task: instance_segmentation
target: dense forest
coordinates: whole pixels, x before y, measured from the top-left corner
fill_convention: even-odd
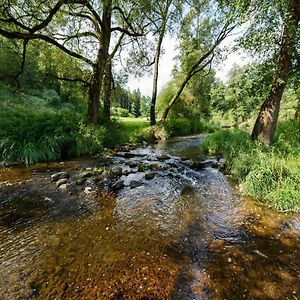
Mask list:
[[[278,1],[191,1],[169,0],[164,2],[147,0],[143,1],[91,1],[87,0],[31,1],[0,0],[0,90],[1,100],[0,139],[1,161],[21,161],[28,165],[41,161],[49,161],[89,154],[97,154],[105,147],[113,147],[129,141],[151,141],[176,135],[218,131],[206,140],[202,150],[215,155],[225,156],[228,170],[245,185],[246,192],[259,197],[276,198],[299,199],[299,192],[292,188],[299,183],[299,129],[300,107],[299,29],[300,5],[298,0]],[[178,52],[170,80],[162,89],[158,91],[158,79],[161,66],[160,59],[164,55],[163,42],[166,36],[176,39]],[[229,54],[241,50],[251,58],[251,63],[241,66],[233,64],[225,84],[216,77],[216,69]],[[267,180],[274,178],[274,189],[259,190],[251,174],[255,164],[252,159],[256,150],[264,156],[257,164],[256,168],[262,168],[261,163],[266,163]],[[131,92],[127,86],[128,77],[132,75],[139,77],[151,73],[153,84],[151,97],[142,95],[138,86]],[[267,196],[277,188],[285,191],[278,196]],[[288,160],[284,164],[287,170],[277,169],[282,160]],[[287,208],[299,206],[299,201],[287,204]],[[234,39],[234,46],[227,46],[226,39]],[[282,185],[277,179],[285,173]],[[222,127],[235,129],[219,131]],[[276,164],[272,164],[275,155]]]

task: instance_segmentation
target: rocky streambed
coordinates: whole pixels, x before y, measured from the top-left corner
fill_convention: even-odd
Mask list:
[[[107,150],[98,158],[85,160],[36,165],[29,168],[13,167],[0,169],[0,299],[205,299],[300,299],[300,216],[296,214],[280,214],[257,205],[254,201],[241,196],[233,183],[219,171],[223,161],[215,159],[203,161],[199,154],[199,147],[203,139],[202,135],[171,140],[152,146],[143,145],[137,148],[129,144],[116,151]]]

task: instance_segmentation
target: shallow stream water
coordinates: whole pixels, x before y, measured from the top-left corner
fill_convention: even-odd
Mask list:
[[[252,200],[240,195],[234,183],[217,169],[209,167],[197,171],[189,167],[188,159],[199,160],[199,146],[204,138],[200,136],[165,141],[155,146],[133,150],[131,159],[120,155],[110,159],[110,164],[130,170],[135,162],[156,166],[155,177],[145,181],[143,172],[135,172],[121,176],[125,186],[115,194],[98,189],[86,194],[86,185],[78,187],[71,183],[64,189],[58,189],[50,179],[50,174],[63,170],[72,173],[79,169],[96,166],[96,161],[90,160],[36,165],[29,168],[0,168],[0,300],[51,299],[238,299],[300,299],[300,215],[278,213],[259,206]],[[129,186],[132,181],[141,182],[138,187]],[[169,155],[169,159],[159,160],[159,155]]]

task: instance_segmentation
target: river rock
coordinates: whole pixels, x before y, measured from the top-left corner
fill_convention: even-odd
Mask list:
[[[144,184],[140,181],[138,181],[132,180],[130,183],[130,188],[132,189],[143,185]]]
[[[129,175],[129,171],[127,170],[123,170],[122,175],[127,176]]]
[[[89,186],[85,188],[84,191],[85,194],[89,194],[93,192],[92,187]]]
[[[86,179],[87,178],[78,178],[76,181],[76,185],[83,185],[85,183]]]
[[[145,172],[147,170],[147,166],[145,164],[141,163],[139,164],[138,165],[138,172]]]
[[[163,154],[165,155],[161,155],[157,156],[157,159],[160,161],[164,161],[170,159],[170,156]]]
[[[56,173],[52,175],[51,176],[51,181],[57,181],[61,179],[68,179],[70,176],[70,174],[66,172],[59,172],[57,173]]]
[[[68,179],[64,178],[63,179],[59,179],[56,183],[56,186],[59,187],[62,185],[67,183],[68,181]]]
[[[136,156],[134,153],[129,152],[125,152],[123,156],[125,158],[132,158]]]
[[[121,176],[122,175],[122,171],[123,171],[121,167],[119,166],[114,166],[116,167],[112,167],[111,170],[112,174],[117,176]]]
[[[116,182],[112,187],[113,191],[117,191],[123,188],[124,186],[124,180],[120,180]]]
[[[134,168],[138,166],[138,162],[130,162],[129,165],[130,168]]]
[[[150,180],[154,178],[155,177],[155,173],[153,172],[145,174],[145,178],[146,180]]]
[[[81,179],[82,178],[88,178],[93,176],[93,172],[91,170],[88,170],[83,172],[80,174]]]
[[[63,184],[62,184],[58,187],[61,189],[66,189],[67,188],[67,184],[65,183]]]

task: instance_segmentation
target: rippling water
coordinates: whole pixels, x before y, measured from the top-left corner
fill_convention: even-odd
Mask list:
[[[91,161],[44,165],[37,165],[28,169],[18,168],[0,170],[0,179],[3,183],[0,187],[0,300],[23,299],[295,299],[300,298],[300,215],[280,214],[256,205],[252,200],[240,196],[233,183],[215,168],[206,168],[200,171],[193,171],[180,157],[199,160],[199,147],[203,138],[199,136],[173,140],[151,147],[134,150],[141,156],[128,159],[116,156],[111,163],[129,169],[128,162],[136,161],[159,165],[154,178],[148,181],[143,180],[144,173],[135,173],[122,177],[126,186],[115,195],[100,191],[86,195],[83,191],[84,187],[70,187],[64,191],[56,188],[49,178],[54,171],[63,170],[73,171],[84,166],[92,166],[96,163]],[[157,160],[157,155],[167,154],[172,157],[164,162]],[[131,180],[144,182],[141,186],[130,188]]]

